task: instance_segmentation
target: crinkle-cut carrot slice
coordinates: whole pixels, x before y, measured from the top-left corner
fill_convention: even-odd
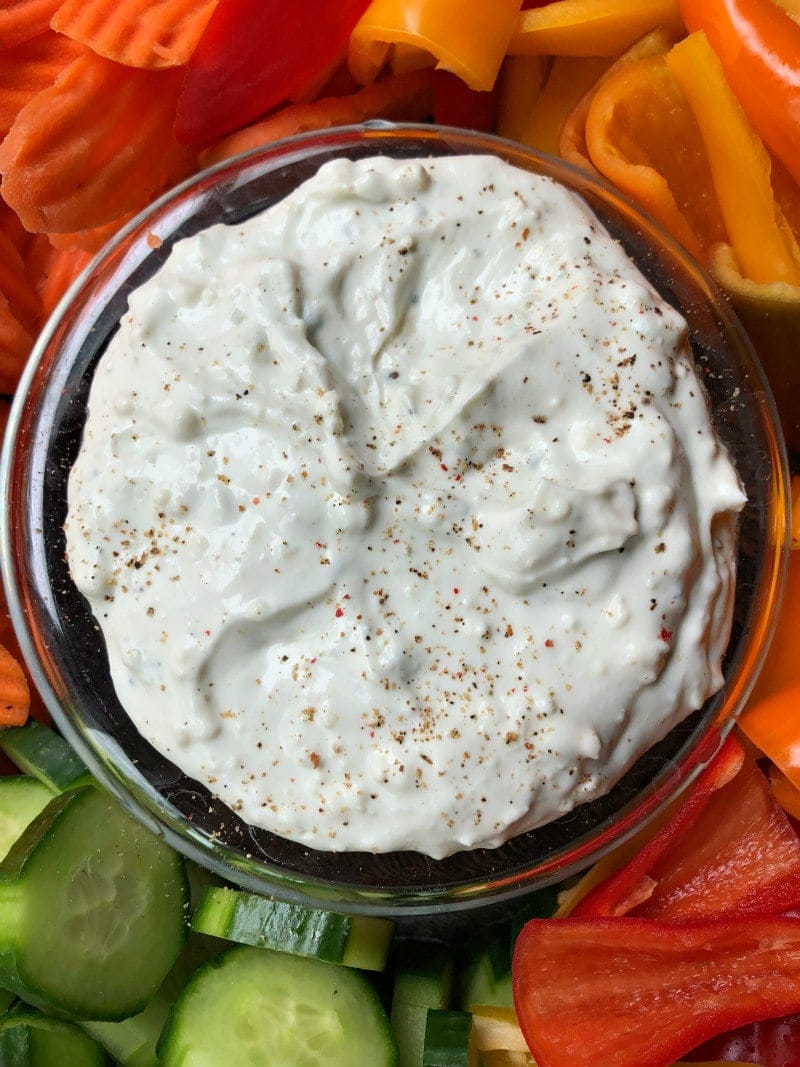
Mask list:
[[[40,91],[53,83],[63,68],[83,51],[82,46],[62,35],[49,30],[4,51],[0,56],[0,140],[6,135],[20,110]]]
[[[28,683],[22,667],[6,648],[0,646],[0,726],[22,726],[28,718],[30,707],[30,693]]]
[[[46,235],[36,235],[31,251],[26,263],[28,274],[40,301],[41,313],[41,325],[51,314],[66,291],[93,257],[91,252],[78,249],[60,250],[54,247]]]
[[[27,252],[33,239],[33,235],[23,227],[16,213],[7,206],[0,197],[0,230],[11,242],[14,247],[24,256]]]
[[[178,66],[188,61],[219,0],[117,0],[112,5],[106,0],[66,0],[58,8],[51,21],[52,28],[86,45],[99,55],[131,67],[154,69]]]
[[[0,394],[9,396],[13,393],[32,346],[33,338],[31,334],[17,319],[12,312],[8,299],[0,291]]]
[[[54,248],[66,251],[82,251],[92,253],[99,251],[137,212],[130,212],[122,216],[100,226],[71,233],[54,233],[49,235],[50,241]]]
[[[52,86],[41,91],[21,110],[0,149],[1,194],[30,232],[72,232],[96,227],[144,206],[158,189],[190,172],[195,162],[194,153],[174,141],[172,126],[182,75],[179,70],[159,71],[133,70],[87,52],[67,66]]]
[[[0,230],[0,291],[5,297],[15,318],[27,329],[33,331],[39,318],[40,310],[39,302],[28,278],[23,258],[8,236]]]
[[[201,153],[200,160],[204,167],[229,158],[239,153],[308,131],[360,123],[371,118],[381,118],[410,121],[421,120],[429,115],[432,107],[432,70],[426,69],[407,74],[390,76],[348,96],[323,98],[313,103],[291,105],[281,109],[266,119],[229,136]]]
[[[10,48],[47,30],[52,16],[59,6],[60,0],[1,0],[0,5],[0,49]]]

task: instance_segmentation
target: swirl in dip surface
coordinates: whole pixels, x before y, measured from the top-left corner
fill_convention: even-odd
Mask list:
[[[309,846],[329,850],[417,850],[439,858],[463,848],[494,846],[608,791],[640,754],[718,689],[732,611],[737,517],[744,500],[737,475],[712,429],[681,317],[660,298],[579,198],[553,182],[485,156],[398,161],[384,158],[332,162],[285,200],[239,226],[218,226],[177,244],[160,272],[130,297],[129,311],[96,369],[81,452],[70,476],[66,533],[70,570],[103,629],[118,697],[144,737],[249,821]]]

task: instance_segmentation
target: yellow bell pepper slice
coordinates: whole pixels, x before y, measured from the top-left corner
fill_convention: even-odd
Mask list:
[[[598,87],[587,113],[585,135],[590,160],[600,173],[644,208],[697,258],[703,260],[705,249],[725,239],[726,233],[717,203],[710,169],[698,124],[681,90],[666,65],[665,58],[658,55],[624,65]]]
[[[512,140],[522,141],[530,115],[539,97],[544,84],[548,69],[546,58],[539,56],[512,56],[505,60],[500,76],[497,127],[497,134]]]
[[[509,45],[509,54],[530,54],[588,56],[618,56],[654,27],[665,26],[680,35],[683,27],[675,0],[606,0],[557,0],[542,7],[530,9],[521,13]]]
[[[767,152],[725,79],[721,64],[702,31],[691,35],[674,47],[664,61],[682,89],[696,118],[705,144],[717,197],[729,237],[744,275],[756,282],[766,284],[781,281],[794,285],[800,284],[800,258],[786,226],[780,223],[771,183],[771,163]]]
[[[351,73],[360,84],[368,84],[374,80],[388,59],[393,46],[406,48],[401,67],[409,70],[408,48],[434,56],[437,68],[455,73],[474,91],[488,91],[493,88],[518,17],[521,0],[373,0],[351,34],[348,58]]]
[[[535,149],[555,155],[559,150],[561,132],[565,122],[576,105],[605,72],[610,64],[606,57],[572,57],[556,56],[553,62],[549,74],[535,106],[530,110],[517,139]]]

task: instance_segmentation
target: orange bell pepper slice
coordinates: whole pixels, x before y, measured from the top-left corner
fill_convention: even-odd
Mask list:
[[[730,240],[744,274],[755,282],[768,284],[777,280],[800,285],[800,255],[788,229],[778,216],[771,181],[771,163],[767,152],[725,79],[722,66],[703,33],[698,31],[676,45],[666,57],[667,67],[680,86],[697,120],[706,149],[715,189]]]
[[[673,35],[662,26],[645,35],[613,62],[597,83],[591,87],[578,102],[565,121],[560,132],[558,154],[569,162],[591,172],[598,173],[590,160],[585,135],[586,120],[593,100],[598,88],[621,69],[638,60],[666,54],[675,42]],[[526,57],[515,57],[519,62]]]
[[[525,11],[520,16],[509,46],[509,54],[529,54],[587,56],[618,56],[645,34],[659,26],[668,27],[678,34],[683,30],[676,0],[639,0],[635,3],[625,0],[557,0],[553,3]]]
[[[412,48],[435,57],[436,67],[456,74],[474,91],[488,91],[493,88],[518,16],[521,0],[373,0],[351,33],[348,62],[351,72],[359,83],[368,84],[375,79],[387,60],[393,46]],[[404,69],[408,69],[408,53],[404,52]]]
[[[800,184],[800,25],[773,0],[676,0],[689,31],[703,30],[721,62],[731,86],[761,138],[782,161]]]
[[[794,786],[800,788],[800,656],[798,652],[798,636],[800,632],[800,550],[790,553],[788,577],[774,638],[748,706],[739,718],[739,728],[786,776]]]
[[[600,173],[644,208],[697,258],[703,259],[706,248],[725,239],[726,233],[716,200],[710,168],[697,122],[682,92],[660,55],[622,66],[600,85],[590,105],[586,120],[585,135],[590,160]]]

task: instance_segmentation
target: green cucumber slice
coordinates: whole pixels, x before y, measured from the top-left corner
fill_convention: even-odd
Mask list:
[[[30,823],[53,798],[53,792],[35,778],[26,775],[0,777],[0,861],[6,856],[11,847]]]
[[[177,1001],[157,1051],[163,1067],[219,1067],[224,1064],[258,1067],[346,1067],[396,1067],[396,1047],[378,995],[366,976],[354,970],[317,960],[246,946],[236,946],[199,970]]]
[[[478,1067],[478,1052],[473,1034],[472,1017],[468,1012],[430,1009],[427,1014],[422,1067]]]
[[[83,1019],[120,1019],[142,1010],[176,960],[185,939],[186,878],[180,857],[123,811],[113,799],[93,786],[55,796],[23,833],[0,866],[0,985],[16,993],[31,1004]]]
[[[241,943],[319,959],[328,962],[369,970],[380,971],[384,969],[394,928],[388,919],[345,915],[279,901],[222,887],[212,887],[206,889],[192,918],[192,928],[199,932]]]
[[[0,1064],[4,1067],[106,1067],[110,1062],[103,1048],[76,1025],[62,1020],[52,1018],[30,1009],[12,1011],[0,1019]]]
[[[141,1013],[120,1021],[88,1021],[80,1023],[84,1029],[104,1047],[122,1067],[160,1067],[156,1049],[173,1004],[189,980],[201,965],[220,955],[220,942],[191,932],[183,951],[160,987]]]
[[[429,1009],[446,1009],[450,1003],[453,981],[453,962],[451,954],[441,946],[428,943],[409,943],[399,946],[396,955],[395,977],[391,1008],[391,1024],[398,1046],[400,1067],[421,1067],[428,1013]]]
[[[23,726],[0,730],[0,747],[20,770],[36,778],[55,793],[91,783],[92,779],[84,764],[66,741],[52,730],[32,718]]]

